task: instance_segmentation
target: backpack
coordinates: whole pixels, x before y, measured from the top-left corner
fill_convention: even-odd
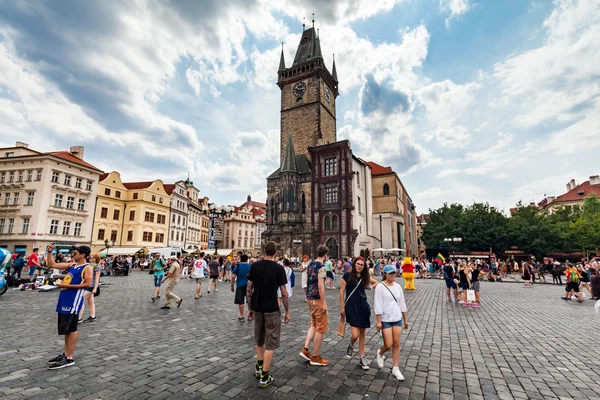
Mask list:
[[[570,271],[570,282],[574,283],[578,283],[579,281],[579,277],[576,271]]]
[[[291,276],[290,280],[291,286],[293,289],[295,285],[295,274],[292,268],[291,272]]]

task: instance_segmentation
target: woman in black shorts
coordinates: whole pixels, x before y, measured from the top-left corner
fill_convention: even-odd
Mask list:
[[[528,263],[524,262],[522,264],[523,273],[522,278],[524,281],[524,286],[528,287],[532,287],[531,279],[531,271],[530,271]]]
[[[582,292],[583,288],[586,288],[590,294],[591,297],[593,297],[591,289],[590,278],[588,271],[580,264],[577,264],[577,269],[580,273],[581,277],[580,284],[580,292]]]

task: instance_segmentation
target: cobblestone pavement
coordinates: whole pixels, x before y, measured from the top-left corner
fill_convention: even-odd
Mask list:
[[[291,322],[282,328],[282,347],[277,351],[272,369],[276,382],[270,387],[261,391],[254,377],[254,349],[252,323],[238,322],[232,294],[224,283],[218,293],[206,294],[199,300],[193,300],[194,283],[181,281],[174,291],[185,298],[180,309],[160,310],[161,303],[151,303],[152,277],[136,271],[130,277],[103,277],[102,295],[97,298],[98,322],[81,326],[75,366],[55,371],[47,370],[46,360],[62,351],[62,341],[56,332],[56,292],[47,293],[10,291],[0,297],[0,398],[173,399],[210,398],[360,399],[565,399],[600,399],[600,369],[598,337],[600,321],[594,314],[592,301],[582,303],[561,301],[562,287],[548,285],[525,288],[519,284],[482,283],[482,306],[479,310],[446,303],[442,280],[416,280],[417,291],[405,293],[411,327],[402,337],[400,368],[407,380],[399,383],[390,373],[390,362],[380,371],[374,361],[378,338],[374,327],[367,332],[367,358],[372,369],[364,371],[358,367],[358,359],[349,359],[344,355],[349,338],[341,339],[335,334],[338,312],[337,291],[327,290],[330,313],[330,332],[325,336],[322,354],[331,361],[328,367],[311,367],[298,357],[309,322],[307,309],[298,289],[291,300]]]

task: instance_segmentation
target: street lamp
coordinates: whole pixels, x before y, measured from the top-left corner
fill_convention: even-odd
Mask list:
[[[114,240],[109,242],[109,241],[107,238],[104,242],[105,246],[107,253],[106,251],[106,256],[110,255],[109,254],[109,251],[110,247],[114,247],[115,242]]]
[[[451,243],[458,243],[462,242],[462,238],[460,237],[456,237],[452,238],[443,238],[444,242]]]
[[[383,249],[382,240],[382,216],[380,213],[379,217],[380,227],[380,245]]]
[[[203,215],[209,216],[212,221],[212,227],[214,230],[214,218],[223,218],[231,216],[234,209],[230,206],[218,206],[213,203],[212,204],[203,206],[201,211]],[[215,251],[214,255],[218,253],[218,247],[216,239],[215,241]]]

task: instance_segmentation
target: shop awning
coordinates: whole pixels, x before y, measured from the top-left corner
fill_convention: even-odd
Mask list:
[[[451,254],[450,257],[453,258],[477,258],[486,259],[491,257],[488,255],[476,255],[458,254]]]
[[[230,249],[224,249],[218,248],[220,249],[216,249],[217,250],[216,253],[217,254],[221,256],[226,256],[230,255],[233,250],[234,249],[228,248]],[[204,251],[209,255],[215,254],[215,249],[207,249]]]
[[[145,252],[147,251],[145,247],[111,247],[108,249],[103,249],[98,253],[102,253],[108,255],[133,255],[137,253],[141,250]]]

